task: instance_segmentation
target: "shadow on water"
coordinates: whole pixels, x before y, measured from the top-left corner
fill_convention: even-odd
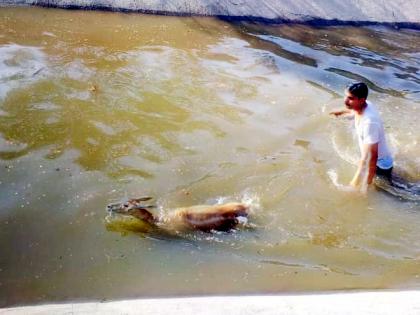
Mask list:
[[[403,201],[411,201],[416,202],[420,204],[420,182],[410,182],[405,179],[399,175],[393,174],[391,181],[383,178],[377,178],[375,182],[376,187]]]
[[[417,55],[418,51],[416,31],[410,30],[397,30],[381,26],[360,28],[351,26],[345,27],[334,26],[330,27],[299,25],[276,25],[247,22],[234,22],[235,26],[251,47],[271,53],[274,58],[273,62],[277,65],[279,71],[290,70],[289,61],[293,63],[295,71],[302,73],[305,77],[337,93],[342,92],[334,81],[343,82],[342,78],[366,82],[370,89],[380,93],[402,98],[412,98],[419,101],[420,79]],[[403,46],[405,51],[400,51]],[[324,72],[334,73],[331,75]]]

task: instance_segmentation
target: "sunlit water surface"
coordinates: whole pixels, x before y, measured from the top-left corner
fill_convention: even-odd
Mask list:
[[[381,112],[398,170],[414,181],[420,181],[419,113],[420,101],[420,35],[418,31],[354,27],[263,26],[254,24],[230,24],[213,18],[183,18],[29,8],[0,8],[0,306],[71,300],[101,300],[155,296],[275,293],[343,289],[419,288],[420,284],[420,205],[414,202],[405,202],[374,189],[365,196],[342,191],[336,185],[350,182],[358,155],[350,121],[328,117],[329,110],[341,107],[344,87],[353,80],[365,80],[371,87],[370,98]],[[106,204],[141,195],[153,195],[161,211],[196,204],[249,200],[255,210],[249,220],[256,226],[226,234],[182,233],[176,237],[143,233],[120,233],[106,225]]]

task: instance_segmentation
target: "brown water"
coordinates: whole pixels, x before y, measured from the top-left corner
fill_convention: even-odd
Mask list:
[[[29,8],[0,8],[0,306],[72,300],[101,300],[153,296],[274,293],[344,289],[420,288],[420,207],[418,203],[404,201],[373,189],[365,196],[341,191],[331,178],[337,175],[339,184],[346,184],[353,174],[358,153],[352,134],[351,121],[328,118],[328,110],[342,106],[342,90],[353,79],[368,80],[372,92],[370,97],[382,114],[398,169],[415,181],[420,180],[420,156],[418,120],[420,101],[420,35],[418,31],[380,28],[282,26],[234,25],[212,18],[183,18]],[[117,233],[106,229],[105,206],[109,203],[141,195],[154,195],[162,212],[176,207],[222,201],[250,200],[256,209],[250,220],[257,227],[226,234],[182,233],[177,237],[130,233]]]

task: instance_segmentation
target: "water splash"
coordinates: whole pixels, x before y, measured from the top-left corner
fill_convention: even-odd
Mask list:
[[[338,155],[341,159],[349,163],[350,164],[354,165],[357,163],[358,159],[357,155],[356,155],[349,150],[351,149],[345,149],[341,148],[340,142],[337,135],[333,133],[332,138],[332,143],[334,150]]]
[[[248,206],[249,206],[250,214],[253,215],[254,215],[261,210],[261,204],[259,195],[255,192],[251,192],[250,190],[246,190],[242,193],[241,202],[243,203]]]
[[[331,181],[336,188],[338,188],[338,190],[346,192],[354,192],[358,190],[353,187],[348,185],[344,185],[338,182],[338,175],[336,171],[333,169],[329,169],[327,172],[328,175]]]

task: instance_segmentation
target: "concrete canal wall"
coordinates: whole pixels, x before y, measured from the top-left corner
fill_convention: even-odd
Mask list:
[[[307,295],[250,296],[210,297],[154,299],[143,299],[100,303],[96,302],[88,303],[77,303],[33,306],[0,309],[0,315],[17,315],[36,314],[40,315],[73,314],[104,315],[124,314],[163,315],[171,314],[178,315],[211,315],[215,314],[246,315],[260,314],[269,315],[285,314],[290,315],[392,315],[400,314],[409,315],[420,315],[420,292],[416,291],[394,292],[377,292],[331,293]]]
[[[420,24],[420,9],[419,0],[292,0],[169,0],[0,0],[0,3],[8,5],[33,5],[77,9],[95,9],[121,11],[129,11],[158,14],[181,15],[205,15],[231,18],[261,20],[269,22],[280,22],[284,21],[301,22],[310,22],[328,24],[359,23],[386,23],[411,25],[417,28]]]

